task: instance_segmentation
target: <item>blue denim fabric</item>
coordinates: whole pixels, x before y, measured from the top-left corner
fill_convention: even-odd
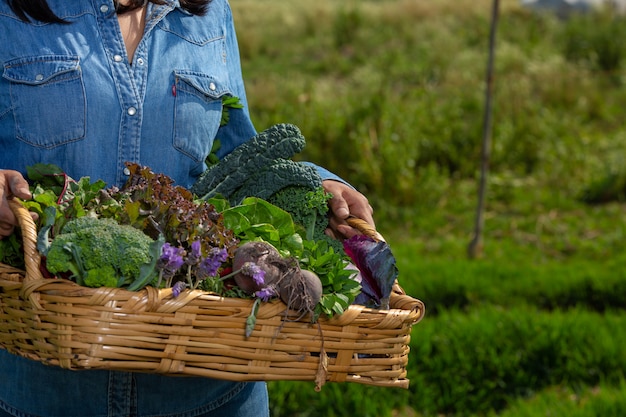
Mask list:
[[[230,7],[227,0],[212,0],[206,16],[193,16],[180,9],[178,0],[170,0],[164,5],[148,5],[145,33],[135,52],[132,63],[128,59],[114,9],[113,0],[48,0],[52,10],[70,25],[25,23],[18,19],[5,1],[0,1],[0,32],[3,36],[0,52],[1,71],[0,88],[0,168],[25,172],[25,168],[36,163],[54,163],[74,178],[85,176],[103,180],[109,185],[122,186],[127,179],[124,162],[133,161],[173,177],[178,185],[189,187],[206,167],[204,161],[217,138],[222,144],[217,156],[222,157],[253,136],[256,131],[250,119],[240,65],[239,51]],[[230,122],[220,128],[223,96],[238,96],[244,109],[230,109]],[[327,171],[319,169],[324,178],[339,179]]]
[[[19,357],[0,349],[0,417],[4,415],[27,417],[35,416],[56,417],[193,417],[200,416],[223,417],[269,417],[267,389],[264,382],[248,383],[232,382],[192,377],[170,377],[151,374],[98,371],[70,371],[41,364],[37,362]]]
[[[87,176],[120,186],[125,182],[124,165],[126,161],[137,162],[169,175],[180,185],[189,186],[205,168],[204,161],[217,137],[222,141],[221,153],[225,154],[254,135],[255,131],[249,117],[231,11],[226,0],[212,0],[206,17],[192,16],[178,7],[178,1],[148,7],[145,34],[137,48],[132,63],[128,59],[115,13],[112,0],[84,0],[78,1],[48,0],[52,10],[60,17],[68,21],[69,25],[24,23],[15,16],[5,1],[0,2],[0,30],[4,37],[0,52],[3,71],[0,80],[0,166],[24,172],[26,167],[40,162],[57,164],[73,177]],[[220,130],[222,96],[238,96],[245,108],[231,111],[229,124]]]
[[[217,138],[222,143],[218,155],[222,157],[256,134],[249,115],[231,9],[227,0],[212,0],[206,16],[192,16],[180,8],[177,0],[169,0],[163,5],[148,5],[145,32],[131,63],[128,58],[114,10],[113,0],[48,0],[51,9],[70,24],[25,23],[17,18],[5,0],[0,0],[0,72],[0,168],[25,172],[25,167],[40,163],[54,163],[74,178],[88,176],[121,187],[126,180],[125,161],[135,162],[171,176],[178,185],[189,187],[206,168],[204,161]],[[236,383],[206,379],[99,371],[74,372],[41,365],[0,350],[0,409],[17,416],[202,416],[255,417],[269,415],[265,383]],[[244,109],[230,109],[230,122],[221,128],[222,97],[230,95],[240,97]],[[319,167],[323,179],[340,179]]]

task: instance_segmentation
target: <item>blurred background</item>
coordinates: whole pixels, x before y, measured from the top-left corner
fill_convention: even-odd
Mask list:
[[[307,147],[299,157],[330,168],[367,195],[375,209],[377,228],[388,240],[397,259],[403,289],[426,303],[427,316],[413,328],[408,374],[410,389],[365,387],[357,384],[328,384],[317,394],[313,383],[271,382],[272,416],[405,416],[626,416],[626,313],[626,203],[626,128],[624,124],[626,104],[626,18],[623,1],[500,1],[494,59],[490,155],[484,197],[482,243],[478,256],[468,256],[468,245],[475,235],[486,102],[486,78],[493,0],[230,0],[237,27],[252,118],[259,130],[282,122],[298,125],[307,139]]]

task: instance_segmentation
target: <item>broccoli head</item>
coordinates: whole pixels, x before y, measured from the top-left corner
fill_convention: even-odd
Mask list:
[[[99,287],[103,286],[108,287],[117,287],[119,282],[116,270],[112,267],[106,264],[105,266],[98,268],[87,270],[84,279],[84,285],[88,287]]]
[[[86,217],[70,220],[52,242],[46,257],[46,267],[52,274],[60,274],[69,273],[80,285],[93,286],[119,286],[133,281],[140,276],[142,265],[150,263],[151,259],[151,245],[153,240],[141,231],[131,226],[118,224],[114,219]],[[110,274],[111,279],[105,277]]]

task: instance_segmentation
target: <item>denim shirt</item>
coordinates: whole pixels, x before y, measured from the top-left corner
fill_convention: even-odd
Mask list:
[[[130,63],[111,0],[49,0],[50,8],[69,25],[25,23],[18,19],[5,1],[0,2],[0,31],[3,35],[0,57],[3,66],[0,81],[0,167],[25,172],[25,167],[38,163],[54,163],[74,178],[85,176],[104,180],[107,184],[121,186],[127,178],[126,161],[135,162],[171,176],[178,185],[189,187],[206,167],[204,162],[216,138],[222,144],[217,156],[222,157],[257,133],[250,119],[240,65],[239,52],[230,8],[227,0],[214,0],[209,4],[207,16],[194,16],[181,9],[177,0],[169,0],[166,5],[148,5],[145,32]],[[222,97],[238,96],[244,109],[229,109],[230,121],[220,128]],[[320,167],[323,178],[339,179]]]
[[[163,5],[148,4],[145,32],[130,63],[111,0],[48,0],[51,9],[69,24],[24,23],[14,14],[6,1],[0,1],[0,32],[3,38],[0,48],[0,168],[24,172],[26,167],[38,163],[55,163],[75,179],[85,176],[103,180],[109,185],[122,186],[127,178],[126,161],[136,162],[168,175],[179,185],[189,187],[206,167],[204,161],[217,138],[222,143],[218,155],[222,157],[256,133],[249,115],[232,15],[227,0],[212,0],[205,16],[194,16],[181,9],[177,0],[169,0]],[[91,416],[193,416],[225,410],[219,416],[267,416],[267,393],[264,383],[237,383],[207,379],[100,371],[67,371],[15,356],[0,349],[0,416],[5,412],[21,416],[39,415],[84,417]],[[221,128],[222,100],[226,95],[239,97],[244,108],[230,110],[230,122]],[[340,179],[318,166],[323,179]]]

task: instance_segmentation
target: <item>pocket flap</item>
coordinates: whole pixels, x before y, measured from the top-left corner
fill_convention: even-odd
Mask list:
[[[215,99],[219,98],[230,92],[224,83],[220,82],[219,80],[212,76],[202,73],[180,70],[175,70],[174,74],[177,80],[183,81],[203,95]],[[181,87],[177,81],[177,88]]]
[[[36,57],[28,57],[15,59],[5,63],[3,75],[4,78],[13,82],[35,85],[44,84],[57,77],[66,73],[78,71],[80,68],[78,57],[66,56],[38,56]]]

